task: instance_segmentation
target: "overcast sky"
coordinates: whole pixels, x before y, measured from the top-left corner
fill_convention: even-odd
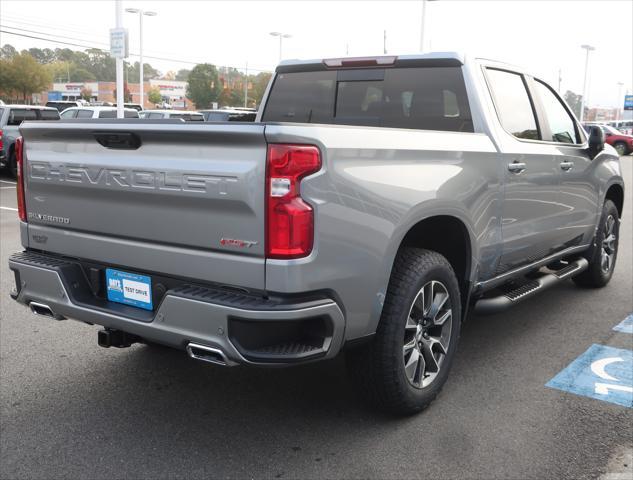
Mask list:
[[[243,68],[248,61],[250,69],[271,70],[278,61],[278,39],[268,35],[273,30],[293,35],[283,45],[283,58],[318,58],[344,56],[348,49],[351,56],[383,54],[383,30],[387,31],[387,50],[389,54],[417,53],[419,46],[422,4],[420,0],[402,1],[204,1],[153,1],[125,0],[124,8],[136,7],[158,12],[156,17],[145,17],[144,48],[145,55],[165,58],[169,60],[146,58],[146,62],[163,71],[191,68],[195,63],[206,62]],[[459,51],[467,54],[492,58],[524,66],[557,88],[559,68],[562,72],[562,92],[568,89],[582,93],[585,52],[579,45],[590,44],[597,48],[590,56],[589,105],[616,106],[619,82],[623,82],[622,94],[633,91],[633,0],[547,0],[517,1],[442,0],[427,3],[427,51]],[[115,23],[115,2],[110,0],[59,1],[0,0],[0,24],[4,27],[14,27],[13,32],[65,42],[108,48],[109,30]],[[1,33],[0,44],[10,43],[19,49],[33,47],[52,48],[65,46],[41,40]],[[124,13],[124,25],[129,29],[132,53],[138,53],[138,16]]]

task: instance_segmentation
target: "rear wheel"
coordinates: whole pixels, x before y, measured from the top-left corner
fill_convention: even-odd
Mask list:
[[[14,152],[13,150],[10,154],[8,161],[7,167],[12,178],[17,179],[17,160]]]
[[[613,145],[617,153],[621,156],[626,155],[628,152],[628,148],[625,142],[617,142]]]
[[[398,254],[385,300],[382,316],[374,338],[371,343],[351,351],[347,354],[348,366],[353,380],[363,397],[382,409],[399,414],[410,414],[422,410],[434,400],[445,382],[457,347],[461,324],[461,303],[458,282],[449,262],[438,253],[422,249],[406,248]]]
[[[599,288],[605,286],[610,280],[613,274],[617,258],[619,229],[620,220],[617,208],[611,200],[607,200],[604,205],[599,225],[594,240],[592,247],[586,257],[589,262],[589,267],[585,271],[573,278],[574,282],[582,286],[594,288]]]

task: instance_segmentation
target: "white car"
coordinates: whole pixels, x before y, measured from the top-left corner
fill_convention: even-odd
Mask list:
[[[194,111],[185,111],[163,110],[145,110],[140,113],[140,117],[146,119],[181,119],[185,121],[204,121],[204,116],[202,113]]]
[[[85,119],[108,118],[116,118],[117,114],[117,110],[116,107],[97,106],[88,106],[84,107],[73,107],[65,109],[60,115],[60,119]],[[136,109],[126,108],[124,111],[124,118],[139,118],[139,113]]]

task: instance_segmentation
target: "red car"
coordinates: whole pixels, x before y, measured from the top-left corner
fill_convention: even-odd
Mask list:
[[[605,135],[605,142],[611,145],[615,148],[619,155],[627,155],[633,152],[633,135],[627,135],[608,125],[604,124],[583,124],[585,130],[589,131],[591,126],[599,126],[603,131]]]

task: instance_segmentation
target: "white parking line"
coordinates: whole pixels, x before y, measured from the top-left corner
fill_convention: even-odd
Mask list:
[[[17,182],[13,182],[4,180],[0,180],[0,183],[5,183],[13,185],[17,184],[15,183]]]
[[[14,211],[18,211],[18,209],[16,208],[0,206],[0,209],[5,210]]]
[[[14,186],[10,186],[12,187],[0,187],[0,189],[13,189],[17,188]]]

